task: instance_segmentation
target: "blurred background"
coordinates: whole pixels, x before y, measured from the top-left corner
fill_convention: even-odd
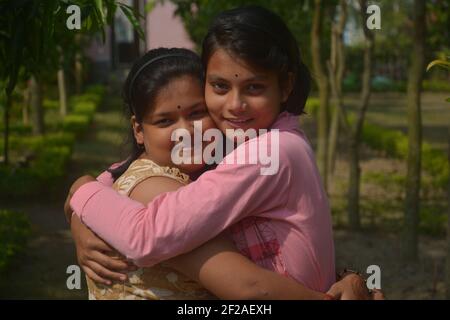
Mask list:
[[[86,299],[88,294],[83,280],[80,289],[69,290],[66,285],[68,265],[77,264],[73,241],[63,215],[63,204],[69,187],[75,178],[83,174],[96,175],[127,154],[124,142],[129,123],[124,114],[120,93],[123,82],[133,62],[148,50],[157,47],[185,47],[198,52],[211,20],[219,11],[247,4],[257,4],[272,10],[281,16],[298,40],[301,54],[313,77],[313,90],[300,121],[315,150],[318,165],[330,199],[335,233],[336,259],[339,270],[346,267],[366,273],[367,266],[378,265],[381,271],[381,286],[389,299],[450,299],[450,195],[449,172],[450,132],[450,2],[446,0],[378,0],[270,0],[248,1],[226,0],[105,1],[82,0],[64,1],[0,0],[0,215],[0,299]]]

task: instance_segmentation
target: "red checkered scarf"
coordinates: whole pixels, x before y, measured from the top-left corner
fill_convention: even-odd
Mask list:
[[[230,227],[230,232],[234,242],[240,252],[255,263],[263,268],[277,272],[288,277],[288,274],[283,261],[279,242],[273,229],[271,228],[270,219],[258,217],[248,217]]]

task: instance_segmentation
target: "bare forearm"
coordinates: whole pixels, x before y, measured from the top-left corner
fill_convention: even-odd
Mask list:
[[[209,291],[221,299],[252,300],[263,300],[290,299],[294,300],[323,299],[325,294],[308,289],[306,286],[298,283],[294,280],[271,271],[261,268],[239,253],[231,242],[225,237],[219,236],[193,251],[186,254],[167,261],[174,268],[191,278],[199,282]]]
[[[248,288],[248,299],[255,300],[320,300],[324,299],[324,294],[312,290],[290,278],[281,275],[271,271],[260,268],[261,269],[254,274],[255,279],[252,286]]]

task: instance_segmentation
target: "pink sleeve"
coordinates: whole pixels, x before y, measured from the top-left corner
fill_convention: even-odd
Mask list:
[[[100,182],[101,183],[106,186],[111,187],[113,184],[114,183],[113,178],[110,172],[109,171],[105,171],[98,176],[97,176],[96,180]]]
[[[112,175],[109,171],[104,171],[98,176],[97,176],[96,180],[103,184],[103,185],[111,187],[113,185],[114,181]],[[112,164],[109,168],[109,169],[113,169],[117,167],[125,161],[121,162],[120,162]]]
[[[287,187],[289,179],[288,169],[283,164],[281,158],[279,172],[274,175],[260,175],[260,165],[237,165],[221,164],[214,170],[205,173],[196,181],[174,192],[161,194],[146,206],[118,193],[98,182],[90,182],[81,187],[74,195],[71,201],[71,206],[85,224],[95,231],[98,235],[130,259],[134,260],[138,266],[150,266],[178,255],[192,250],[217,235],[231,225],[247,216],[257,215],[285,204],[287,200]]]

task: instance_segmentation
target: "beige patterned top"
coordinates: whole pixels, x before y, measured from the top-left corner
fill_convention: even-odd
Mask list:
[[[119,299],[132,300],[152,300],[211,299],[215,299],[215,297],[199,284],[173,269],[164,264],[164,262],[154,266],[137,270],[128,274],[128,280],[123,282],[116,282],[109,286],[97,283],[87,277],[87,281],[90,300],[115,300]],[[150,160],[146,159],[138,159],[132,163],[125,173],[117,179],[113,186],[119,193],[129,196],[134,188],[141,182],[148,178],[155,176],[163,176],[172,178],[184,184],[189,184],[189,177],[176,168],[162,167]]]

